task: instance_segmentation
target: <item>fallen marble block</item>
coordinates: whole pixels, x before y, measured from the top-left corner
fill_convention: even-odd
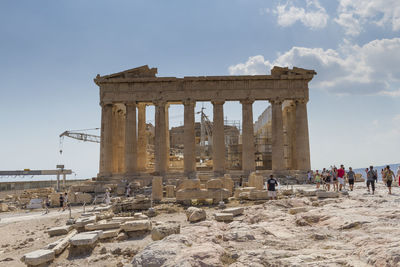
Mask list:
[[[316,196],[319,198],[337,198],[339,197],[339,193],[338,192],[334,192],[318,191],[320,192],[316,192]]]
[[[91,232],[83,232],[71,237],[69,241],[71,245],[75,246],[92,245],[96,243],[102,233],[102,231],[95,231]]]
[[[242,207],[236,207],[232,208],[228,208],[221,211],[221,213],[230,213],[234,215],[232,216],[237,216],[243,214],[244,210],[244,208]]]
[[[62,235],[68,234],[72,229],[73,227],[71,225],[67,225],[65,226],[55,227],[48,230],[47,231],[50,237]]]
[[[42,250],[37,250],[26,254],[23,256],[21,260],[26,264],[29,266],[36,266],[51,262],[52,261],[54,260],[55,256],[55,254],[53,250],[40,249]]]
[[[233,214],[231,213],[215,213],[214,216],[216,221],[223,221],[221,222],[232,221],[233,219]]]
[[[103,231],[102,235],[100,237],[101,240],[110,238],[117,237],[120,232],[120,229],[111,229],[113,230],[109,230]]]
[[[77,219],[75,223],[75,225],[78,229],[79,228],[83,227],[88,224],[93,223],[96,221],[96,216],[91,216],[87,217],[82,217]]]
[[[121,225],[121,229],[125,231],[125,232],[140,231],[144,231],[151,230],[151,222],[148,220],[138,220],[134,221],[128,221],[126,222]]]
[[[85,230],[89,231],[98,230],[105,230],[118,228],[120,227],[120,223],[118,222],[110,222],[102,221],[104,222],[92,223],[85,225]]]

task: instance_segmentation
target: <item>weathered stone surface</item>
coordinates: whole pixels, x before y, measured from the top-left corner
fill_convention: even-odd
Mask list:
[[[305,207],[295,207],[297,208],[293,208],[289,209],[288,213],[289,211],[289,214],[295,215],[294,214],[305,212],[307,211],[307,208]]]
[[[102,236],[101,234],[100,239],[105,239],[117,237],[120,231],[120,229],[111,229],[113,230],[109,230],[103,231]]]
[[[92,245],[96,243],[102,233],[102,231],[96,231],[92,232],[83,232],[76,235],[70,238],[70,241],[71,245],[76,246],[81,246]]]
[[[86,204],[92,203],[93,199],[92,195],[87,193],[80,192],[76,192],[78,193],[75,193],[75,199],[74,203],[80,203],[78,204],[88,203]]]
[[[174,198],[175,196],[175,186],[173,185],[166,185],[165,188],[166,194],[166,198]]]
[[[254,190],[249,192],[249,199],[252,200],[265,200],[269,199],[268,195],[268,191],[264,190]]]
[[[230,195],[231,196],[232,196],[234,187],[234,182],[231,178],[229,174],[225,174],[223,178],[221,179],[223,184],[223,188],[227,189],[229,191]]]
[[[206,187],[208,189],[218,189],[222,188],[223,185],[221,180],[219,179],[212,179],[208,181],[207,180]]]
[[[163,197],[163,190],[162,179],[164,179],[160,176],[154,176],[152,180],[152,197],[154,201],[160,201]]]
[[[43,203],[42,199],[38,198],[34,199],[31,199],[29,203],[26,207],[29,209],[35,209],[42,208],[43,204]]]
[[[55,227],[48,230],[47,231],[50,237],[55,236],[64,235],[69,233],[72,229],[73,228],[72,225],[67,225],[65,226]]]
[[[151,222],[148,220],[137,220],[135,221],[128,221],[124,223],[121,225],[121,229],[125,231],[125,232],[140,231],[144,231],[151,230],[152,226]]]
[[[234,215],[232,216],[237,216],[243,214],[244,210],[244,208],[242,207],[236,207],[232,208],[228,208],[221,211],[221,213],[230,213]]]
[[[85,225],[85,230],[89,231],[98,230],[104,230],[118,228],[120,227],[120,223],[118,222],[113,222],[101,221],[97,223],[93,223]]]
[[[65,237],[59,240],[56,245],[52,248],[51,248],[55,253],[55,255],[58,255],[62,253],[68,245],[69,243],[70,238],[77,234],[77,230],[74,229]]]
[[[81,217],[76,220],[75,225],[78,228],[83,227],[88,224],[93,223],[96,221],[96,216],[91,216],[87,217]]]
[[[181,182],[177,188],[177,190],[186,189],[200,189],[200,180],[198,179],[186,179]]]
[[[41,249],[42,250],[38,250],[25,254],[22,259],[28,265],[32,266],[36,266],[53,261],[55,257],[55,254],[53,250],[49,250]]]
[[[155,240],[160,240],[166,237],[167,236],[174,234],[179,234],[180,232],[180,226],[179,224],[167,223],[162,223],[162,224],[154,226],[152,229],[151,234],[152,240],[157,241]]]
[[[206,213],[203,209],[194,207],[190,207],[185,211],[187,218],[187,220],[191,222],[196,222],[207,219],[206,218]]]
[[[8,205],[5,203],[0,203],[0,212],[7,212],[8,210]]]
[[[241,188],[236,188],[234,193],[234,197],[237,198],[239,198],[241,193],[248,192],[250,192],[256,190],[256,188],[254,187],[245,187]]]
[[[204,189],[180,189],[182,190],[178,190],[176,194],[176,200],[179,201],[195,199],[207,199],[209,195],[208,192],[208,190]]]
[[[261,175],[254,172],[250,173],[248,180],[249,186],[250,187],[254,187],[258,190],[263,190],[264,188],[264,179]]]
[[[339,193],[337,192],[333,192],[329,191],[327,192],[323,191],[319,191],[315,193],[318,198],[337,198],[339,197]]]
[[[233,214],[231,213],[216,213],[214,214],[215,220],[220,221],[224,221],[222,222],[228,221],[232,221],[233,219]]]

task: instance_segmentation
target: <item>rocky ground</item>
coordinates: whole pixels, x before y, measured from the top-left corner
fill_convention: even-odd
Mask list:
[[[244,214],[236,217],[231,223],[217,222],[212,218],[217,209],[203,207],[207,214],[207,219],[197,223],[188,223],[183,209],[170,206],[151,220],[165,222],[175,222],[181,225],[180,234],[173,234],[160,241],[152,241],[149,235],[132,237],[127,240],[115,240],[99,243],[90,255],[82,257],[70,257],[67,249],[49,266],[229,266],[400,266],[400,191],[398,187],[393,189],[393,195],[388,195],[385,186],[379,184],[375,195],[368,194],[364,183],[357,183],[354,191],[336,198],[318,199],[314,196],[290,196],[272,201],[239,203],[234,201],[227,206],[245,206]],[[60,237],[49,237],[43,232],[50,227],[65,225],[69,214],[52,210],[47,216],[39,213],[22,214],[0,213],[0,266],[25,266],[20,260],[21,256],[28,252],[41,248]],[[295,186],[295,189],[310,189],[314,186]],[[73,215],[77,216],[80,210],[75,208]]]

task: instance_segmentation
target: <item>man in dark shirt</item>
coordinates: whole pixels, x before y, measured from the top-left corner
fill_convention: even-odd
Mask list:
[[[276,188],[278,186],[278,182],[277,181],[273,176],[274,175],[270,175],[270,177],[267,182],[268,195],[270,199],[270,200],[275,199],[277,199],[277,195]]]
[[[353,188],[355,180],[355,174],[353,170],[352,171],[352,167],[350,167],[349,170],[349,172],[347,172],[347,176],[349,185],[351,191],[353,191]]]

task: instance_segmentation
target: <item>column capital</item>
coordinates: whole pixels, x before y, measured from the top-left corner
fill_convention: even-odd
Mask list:
[[[168,103],[164,100],[155,100],[154,102],[153,100],[153,104],[156,106],[164,106]]]
[[[114,104],[110,101],[102,101],[98,104],[102,107],[109,105],[113,105]]]
[[[306,104],[308,101],[308,99],[296,99],[293,101],[297,104],[299,103],[302,104]]]
[[[135,106],[135,108],[137,104],[134,100],[134,102],[125,102],[124,105],[127,106]]]
[[[222,105],[226,102],[222,100],[214,100],[216,101],[212,101],[210,102],[214,105]]]
[[[244,99],[239,101],[241,102],[239,103],[244,104],[253,104],[254,103],[254,99]]]
[[[283,99],[277,98],[273,99],[270,99],[269,102],[274,105],[282,105],[283,101]]]

